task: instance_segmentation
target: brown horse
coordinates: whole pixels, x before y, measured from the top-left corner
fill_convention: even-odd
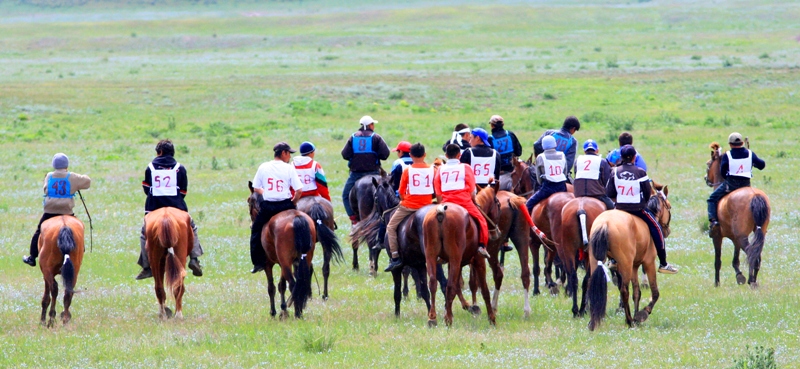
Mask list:
[[[496,322],[495,312],[492,306],[486,280],[486,266],[484,258],[478,253],[478,227],[476,223],[462,206],[450,203],[443,203],[431,209],[425,216],[423,224],[426,264],[429,279],[428,284],[431,300],[428,323],[430,327],[437,325],[437,320],[435,300],[437,284],[436,275],[437,259],[444,263],[449,263],[449,276],[445,296],[445,322],[449,327],[452,323],[452,304],[455,297],[459,293],[463,282],[461,270],[463,266],[470,265],[472,271],[471,281],[475,280],[482,293],[487,309],[488,319],[493,326]],[[481,197],[494,198],[495,193],[492,187],[488,186],[478,194],[479,202]],[[461,296],[463,308],[466,303]]]
[[[589,242],[588,234],[596,218],[607,209],[602,201],[589,197],[577,197],[567,202],[564,206],[561,213],[561,233],[556,242],[556,249],[563,266],[568,281],[566,286],[567,294],[571,296],[573,304],[572,308],[573,316],[577,317],[585,315],[586,299],[586,293],[589,276],[588,268],[582,283],[582,292],[580,309],[577,304],[577,291],[578,285],[577,268],[580,264],[586,267],[586,253]]]
[[[607,256],[616,259],[621,303],[629,327],[633,326],[634,320],[637,324],[645,321],[652,312],[653,307],[660,297],[656,277],[656,250],[648,228],[643,220],[624,211],[618,210],[608,210],[597,216],[591,229],[589,256],[589,263],[591,270],[588,293],[589,305],[591,319],[588,326],[589,330],[593,330],[600,325],[606,314],[607,292],[607,281],[608,275],[605,270],[604,262]],[[662,228],[665,238],[670,234],[671,206],[667,198],[668,192],[667,186],[654,186],[654,192],[646,207],[652,212]],[[639,310],[641,292],[635,272],[641,265],[648,277],[651,293],[651,301],[643,310]],[[635,316],[632,317],[629,302],[629,284],[632,284]]]
[[[534,170],[532,163],[533,157],[531,156],[525,161],[518,159],[512,161],[514,168],[510,176],[511,188],[510,192],[516,195],[521,196],[526,198],[533,194],[535,190],[534,188],[533,177],[530,172]]]
[[[191,225],[191,218],[187,212],[173,207],[164,207],[148,213],[145,218],[145,226],[146,248],[151,265],[151,269],[154,277],[155,292],[159,305],[159,317],[164,320],[172,317],[172,313],[165,305],[166,296],[164,286],[165,279],[175,300],[175,315],[176,319],[182,319],[182,298],[185,291],[184,280],[186,274],[185,267],[187,258],[193,247],[193,233]]]
[[[749,274],[747,282],[753,289],[758,287],[757,276],[760,268],[761,256],[770,219],[771,208],[767,195],[761,190],[751,187],[738,189],[728,194],[720,200],[717,206],[719,227],[718,231],[711,233],[715,250],[715,286],[719,286],[722,242],[724,238],[730,239],[734,245],[734,252],[732,264],[735,271],[738,284],[745,284],[745,279],[739,268],[739,260],[740,250],[744,250],[749,266]],[[724,179],[720,169],[721,155],[724,155],[718,143],[714,142],[710,146],[711,150],[711,158],[707,163],[708,168],[706,178],[707,184],[715,189],[723,183]],[[750,233],[754,233],[754,238],[752,244],[748,239]]]
[[[330,273],[330,264],[332,259],[338,262],[345,261],[337,238],[334,232],[336,225],[334,219],[333,207],[330,201],[320,196],[308,196],[300,199],[297,204],[297,209],[309,215],[315,224],[317,239],[323,247],[323,263],[322,270],[324,279],[323,296],[323,300],[328,300],[328,281]]]
[[[42,301],[41,325],[45,324],[47,309],[50,305],[48,328],[53,326],[56,313],[55,308],[58,295],[58,284],[54,276],[61,274],[63,280],[65,292],[63,301],[64,309],[60,316],[64,325],[72,318],[69,310],[74,292],[74,288],[80,269],[84,252],[84,226],[82,222],[73,216],[63,215],[44,221],[41,226],[41,234],[38,245],[40,260],[40,268],[42,272],[45,284],[45,289]]]
[[[532,209],[531,216],[534,222],[541,231],[550,236],[556,238],[554,241],[559,244],[558,238],[561,234],[561,213],[565,204],[574,198],[572,191],[572,187],[568,185],[568,192],[562,192],[556,193],[539,203]],[[551,294],[556,295],[559,293],[558,285],[554,281],[552,277],[552,272],[554,261],[557,255],[555,248],[551,246],[543,244],[542,241],[531,232],[531,241],[530,246],[533,258],[534,290],[533,294],[536,295],[540,294],[539,287],[539,274],[540,270],[539,261],[539,248],[544,246],[545,265],[544,274],[546,287],[550,290]]]
[[[268,291],[270,299],[270,313],[273,318],[276,314],[275,303],[275,286],[272,271],[275,264],[280,265],[281,273],[278,288],[281,295],[281,319],[288,318],[287,305],[285,295],[287,283],[291,292],[289,303],[294,305],[296,318],[301,318],[303,310],[311,294],[311,276],[313,269],[312,262],[317,236],[317,232],[312,219],[306,214],[297,210],[285,210],[276,215],[264,226],[261,236],[261,243],[265,251],[267,259],[264,271],[268,280]],[[249,186],[251,193],[247,200],[251,217],[253,221],[260,211],[257,196],[250,182]],[[294,274],[291,272],[294,266]]]

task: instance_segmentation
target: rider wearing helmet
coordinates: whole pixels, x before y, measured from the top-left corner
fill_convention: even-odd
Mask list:
[[[590,139],[583,144],[584,155],[577,156],[574,185],[574,193],[576,197],[592,197],[603,201],[607,209],[614,209],[614,202],[605,194],[605,185],[610,177],[611,167],[608,162],[598,155],[598,145],[594,140]]]
[[[580,121],[575,116],[570,116],[565,119],[560,130],[547,130],[534,144],[534,155],[538,156],[545,150],[542,145],[543,139],[547,136],[551,136],[555,138],[556,142],[556,146],[555,150],[564,153],[566,162],[565,174],[569,182],[571,179],[571,174],[577,150],[578,142],[573,136],[580,128]]]
[[[472,130],[472,137],[470,141],[471,148],[464,150],[459,162],[467,164],[471,167],[474,175],[477,187],[482,189],[494,180],[495,191],[499,186],[500,166],[501,168],[500,155],[490,146],[488,133],[483,128],[476,128]]]
[[[535,173],[531,172],[537,182],[541,185],[531,198],[527,202],[526,204],[529,214],[537,204],[555,193],[567,191],[566,161],[564,153],[556,150],[557,145],[557,141],[552,135],[546,136],[542,139],[542,145],[544,152],[538,155],[536,159]]]

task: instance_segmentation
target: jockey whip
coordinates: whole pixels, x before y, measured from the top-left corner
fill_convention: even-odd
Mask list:
[[[90,253],[93,249],[93,229],[92,220],[87,207],[86,206],[84,199],[80,191],[77,191],[78,194],[85,209],[87,216],[89,220],[90,228]]]

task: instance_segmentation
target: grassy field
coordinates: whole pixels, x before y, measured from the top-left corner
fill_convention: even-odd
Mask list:
[[[800,139],[800,4],[788,0],[696,2],[553,1],[482,3],[450,1],[385,4],[351,0],[332,4],[315,1],[219,4],[170,1],[149,5],[92,1],[80,6],[46,1],[0,2],[0,191],[0,367],[480,367],[728,367],[755,345],[773,348],[780,367],[797,367],[800,357],[797,237],[800,215],[793,178],[800,167],[796,142]],[[348,171],[338,152],[365,113],[380,121],[376,128],[391,146],[400,140],[421,141],[436,153],[458,121],[487,128],[490,115],[499,113],[523,142],[525,158],[544,129],[558,127],[568,114],[581,118],[578,141],[595,138],[604,152],[613,148],[620,131],[631,130],[655,180],[669,184],[673,210],[672,235],[667,241],[670,261],[680,267],[681,274],[659,278],[661,297],[647,323],[635,329],[627,329],[622,316],[611,311],[604,327],[590,334],[587,319],[572,319],[570,299],[545,295],[532,298],[532,315],[524,319],[518,257],[509,257],[496,326],[457,310],[453,327],[426,328],[425,304],[411,298],[402,305],[402,316],[394,319],[390,277],[350,269],[349,262],[333,267],[330,301],[315,297],[301,322],[270,319],[265,277],[249,275],[247,184],[276,141],[314,141],[333,190],[340,237],[346,245],[349,228],[339,195]],[[190,184],[187,203],[200,229],[205,277],[188,277],[183,321],[159,322],[151,281],[134,281],[144,198],[139,184],[158,138],[175,140],[178,160],[189,168]],[[713,288],[713,246],[703,230],[708,189],[702,180],[710,141],[724,141],[732,130],[749,136],[754,151],[768,163],[752,182],[769,194],[773,212],[757,291],[737,285],[730,265],[732,246],[725,242],[721,287]],[[41,212],[41,182],[54,152],[68,153],[72,170],[92,176],[92,188],[84,193],[93,218],[98,251],[85,255],[70,325],[48,330],[37,325],[43,284],[39,271],[20,263]]]

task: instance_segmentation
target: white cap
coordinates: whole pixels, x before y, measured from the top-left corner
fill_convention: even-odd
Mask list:
[[[365,127],[373,123],[379,123],[370,116],[363,116],[360,120],[360,124]]]

